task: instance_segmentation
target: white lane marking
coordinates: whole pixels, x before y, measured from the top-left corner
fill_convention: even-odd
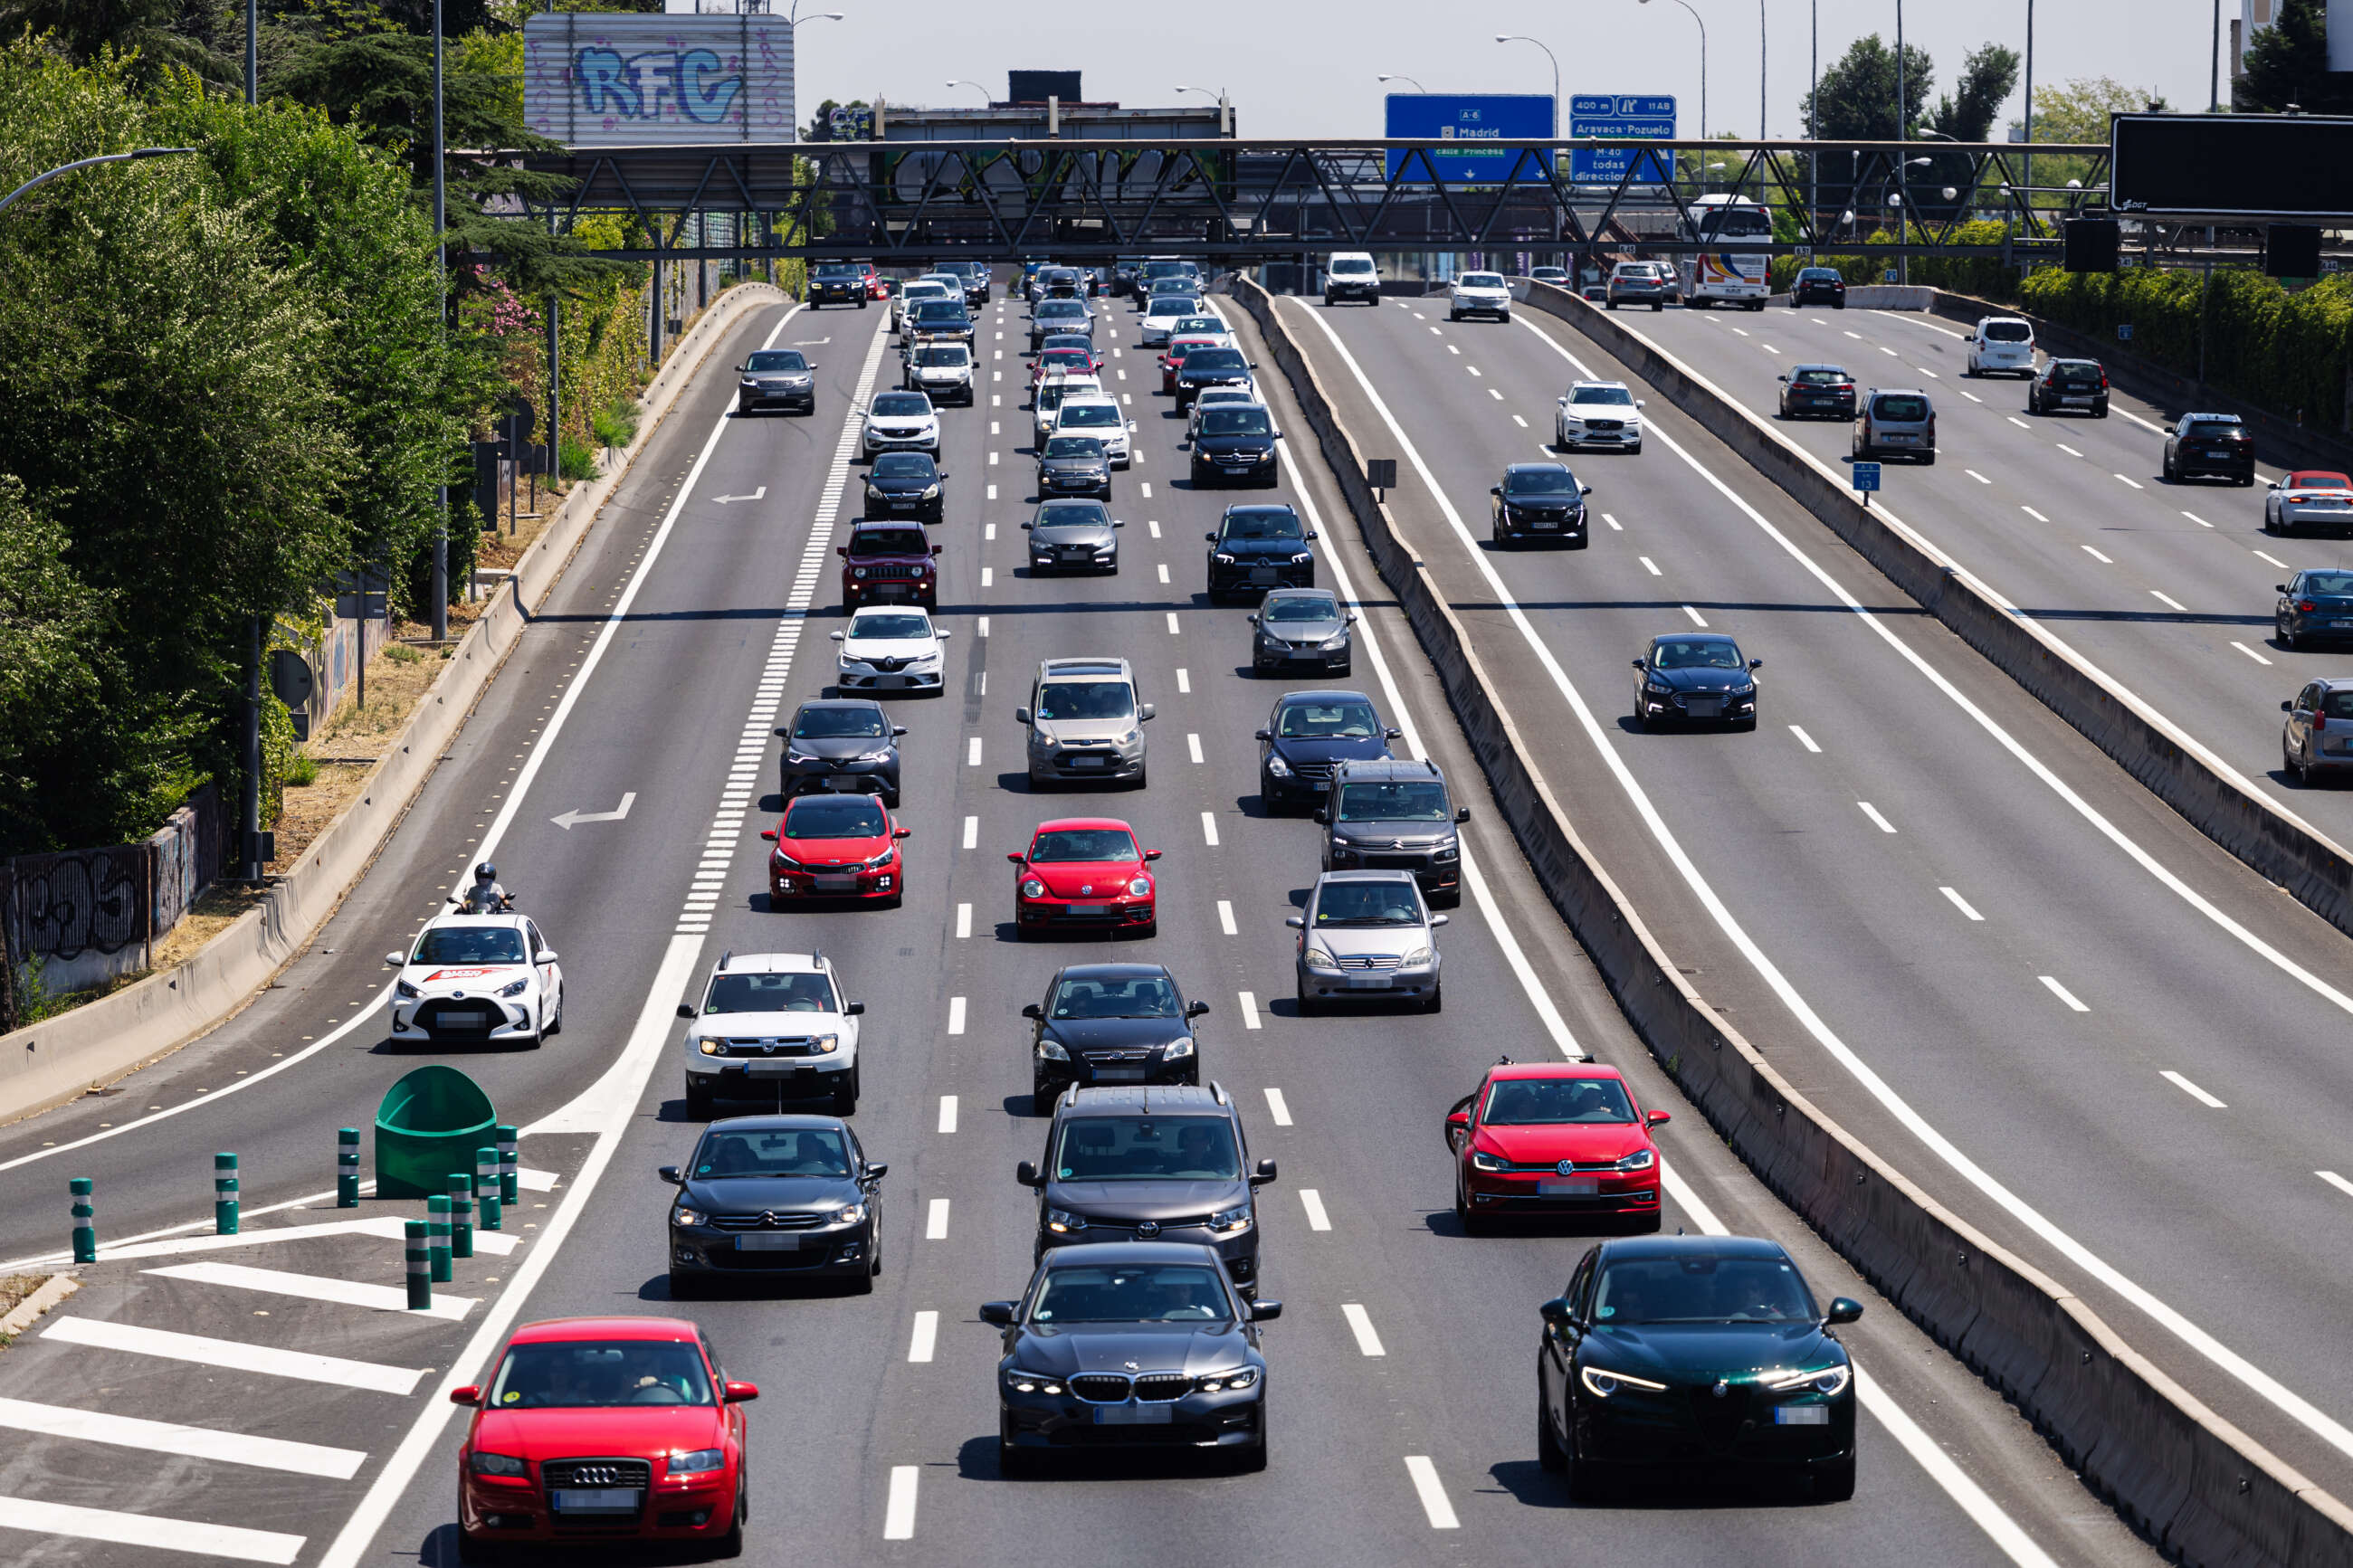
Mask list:
[[[942,1240],[947,1237],[950,1218],[951,1200],[946,1198],[934,1198],[928,1201],[925,1235],[927,1240]]]
[[[1162,537],[1158,520],[1147,520],[1147,527],[1151,537],[1157,539]]]
[[[987,461],[990,466],[997,466],[1000,459],[1000,455],[997,450],[991,449],[987,455]]]
[[[406,1289],[219,1262],[200,1262],[150,1268],[145,1273],[194,1282],[393,1312],[407,1311]],[[428,1316],[460,1321],[478,1300],[435,1291]]]
[[[296,1474],[349,1479],[368,1457],[362,1451],[74,1408],[0,1398],[0,1428],[142,1450],[151,1453],[211,1460]]]
[[[2211,529],[2214,525],[2193,513],[2184,510],[2181,515],[2202,527]]]
[[[913,1535],[916,1512],[919,1468],[913,1465],[892,1466],[890,1479],[883,1537],[886,1541],[911,1540]]]
[[[2021,505],[2021,510],[2038,522],[2048,523],[2050,520],[2031,507]]]
[[[58,1319],[43,1331],[40,1338],[83,1346],[399,1395],[408,1395],[429,1369],[409,1369],[90,1318],[75,1316]]]
[[[981,764],[983,746],[982,738],[976,735],[969,738],[968,746],[967,765],[976,767]]]
[[[23,1499],[0,1497],[0,1528],[271,1564],[291,1564],[306,1544],[303,1536]]]
[[[1883,345],[1876,345],[1880,352],[1892,357],[1897,357],[1896,352],[1894,348]]]
[[[992,483],[986,486],[986,500],[994,500],[997,499],[997,487]],[[994,525],[990,524],[988,528],[987,538],[994,540]]]
[[[1898,830],[1871,802],[1858,800],[1857,805],[1866,816],[1883,833],[1891,835],[1896,834]]]
[[[1661,570],[1651,558],[1646,556],[1637,556],[1641,563],[1652,576],[1662,576]]]
[[[1190,690],[1188,671],[1183,668],[1178,668],[1175,672],[1178,689],[1181,694],[1189,694]]]
[[[2275,567],[2284,570],[2289,570],[2288,563],[2279,560],[2262,550],[2254,550],[2251,552],[2260,559]]]
[[[2097,561],[2105,564],[2114,564],[2114,560],[2089,544],[2084,544],[2080,548]]]
[[[2262,666],[2270,666],[2274,662],[2244,643],[2233,639],[2230,645]]]
[[[2150,589],[2151,595],[2176,611],[2187,613],[2187,606],[2160,591]]]
[[[1489,387],[1489,392],[1492,398],[1498,401],[1504,401],[1504,395],[1499,389]]]
[[[558,1178],[555,1173],[521,1167],[518,1170],[518,1184],[522,1191],[546,1192],[554,1190],[558,1184]]]
[[[992,437],[1000,435],[1000,423],[993,419],[990,423],[990,433]]]
[[[1259,1012],[1254,995],[1250,991],[1238,992],[1238,1000],[1246,1028],[1255,1030],[1261,1028]]]
[[[986,589],[993,587],[993,568],[985,566],[981,570],[981,588]]]
[[[1861,334],[1851,330],[1843,330],[1845,335],[1857,341],[1861,341]]]
[[[1939,890],[1968,920],[1974,922],[1982,921],[1985,918],[1968,903],[1953,887],[1940,886]]]
[[[1963,471],[1973,479],[1981,484],[1991,484],[1990,480],[1974,469],[1965,468]]]
[[[1366,1309],[1359,1303],[1343,1303],[1342,1310],[1362,1354],[1368,1357],[1383,1357],[1386,1352]]]
[[[976,618],[976,634],[977,637],[984,638],[988,637],[990,631],[990,616],[983,616]]]
[[[967,815],[964,819],[964,826],[961,847],[967,850],[975,848],[976,845],[978,819],[976,815]]]
[[[1788,728],[1808,752],[1819,754],[1822,750],[1801,727],[1792,724]]]
[[[1293,1118],[1282,1089],[1269,1085],[1264,1091],[1269,1105],[1270,1114],[1275,1125],[1286,1127],[1293,1125]]]
[[[2031,427],[2027,422],[2014,416],[2005,416],[2009,422],[2022,429],[2031,429]]]
[[[1147,482],[1138,484],[1139,498],[1149,500],[1152,497],[1152,486]]]
[[[2050,975],[2041,975],[2037,978],[2048,990],[2071,1010],[2079,1013],[2087,1013],[2091,1010],[2054,977]]]
[[[955,935],[958,940],[968,940],[971,934],[972,921],[972,905],[968,902],[959,902],[957,908]]]
[[[1745,338],[1749,338],[1754,335],[1745,330],[1736,326],[1731,329],[1735,333]]]
[[[2083,453],[2064,443],[2053,443],[2056,447],[2073,457],[2080,458],[2084,457]]]
[[[1603,520],[1608,526],[1614,531],[1622,531],[1622,525],[1616,520],[1612,514],[1603,513]]]
[[[1238,935],[1238,929],[1229,900],[1221,900],[1217,901],[1217,909],[1222,933],[1229,936]]]
[[[1318,1190],[1314,1188],[1300,1188],[1300,1195],[1311,1230],[1327,1233],[1332,1228],[1328,1215]]]
[[[1684,612],[1698,627],[1704,628],[1708,627],[1708,623],[1694,606],[1687,604],[1682,606]]]
[[[965,1031],[966,1017],[966,998],[961,995],[950,997],[946,1028],[946,1033],[951,1036],[962,1035]]]
[[[1205,810],[1200,814],[1202,827],[1207,844],[1211,847],[1217,847],[1219,842],[1214,812]]]
[[[1450,353],[1459,355],[1461,352],[1459,346],[1450,343],[1446,345]]]
[[[1203,764],[1205,760],[1198,733],[1188,733],[1187,739],[1191,763],[1198,765]]]
[[[2169,428],[2152,422],[2125,408],[2116,407],[2113,412],[2135,423],[2153,434],[2164,435],[2170,434]]]
[[[2137,490],[2146,489],[2141,483],[2121,473],[2115,473],[2113,476]]]
[[[1466,366],[1466,370],[1473,376],[1480,376],[1482,374],[1475,365]]]
[[[1433,1463],[1427,1456],[1405,1456],[1405,1463],[1430,1524],[1433,1529],[1449,1530],[1459,1528],[1459,1521],[1445,1491]]]
[[[913,1313],[907,1361],[912,1363],[928,1363],[934,1361],[939,1319],[938,1310],[925,1310]]]
[[[1166,585],[1171,582],[1167,566],[1165,563],[1155,563],[1158,583]]]
[[[2177,1071],[2166,1069],[2161,1071],[2160,1076],[2210,1109],[2227,1109],[2226,1103],[2191,1081]]]
[[[1925,367],[1915,367],[1919,374],[1933,379],[1938,379],[1937,373],[1925,368]]]
[[[2334,1187],[2348,1195],[2353,1195],[2353,1182],[2335,1171],[2316,1171],[2315,1174]]]
[[[1760,347],[1766,352],[1779,356],[1782,352],[1777,347],[1769,343],[1760,343]]]
[[[1973,403],[1983,404],[1984,399],[1970,392],[1966,389],[1956,389],[1960,391],[1962,395]]]
[[[1525,429],[1529,427],[1526,420],[1522,416],[1514,413],[1511,416],[1516,425]]]

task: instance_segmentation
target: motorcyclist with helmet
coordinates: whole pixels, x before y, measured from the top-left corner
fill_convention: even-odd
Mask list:
[[[485,860],[475,868],[473,883],[464,894],[449,900],[459,906],[460,913],[476,914],[508,912],[512,910],[512,895],[499,884],[496,864]]]

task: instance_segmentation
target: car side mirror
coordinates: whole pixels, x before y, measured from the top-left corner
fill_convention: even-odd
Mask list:
[[[1024,860],[1026,856],[1021,852],[1008,852],[1007,857],[1008,861],[1019,866]]]
[[[747,1382],[729,1380],[723,1384],[723,1403],[735,1404],[749,1402],[759,1398],[759,1391],[756,1384]]]
[[[860,1016],[864,1015],[867,1009],[866,1005],[863,1001],[853,1001],[847,1004],[843,1010],[845,1016]]]
[[[1384,738],[1388,740],[1402,739],[1402,732],[1400,729],[1394,727],[1385,728],[1383,732]]]
[[[1787,383],[1790,378],[1785,374],[1777,377],[1777,381],[1783,383]],[[1638,401],[1638,407],[1641,405]]]
[[[659,1179],[670,1184],[676,1185],[682,1184],[682,1174],[680,1167],[673,1164],[667,1164],[658,1167],[657,1173]]]
[[[1571,1304],[1566,1297],[1546,1300],[1540,1305],[1539,1311],[1544,1321],[1552,1328],[1562,1329],[1572,1326],[1575,1322]]]
[[[1115,529],[1124,528],[1125,525],[1123,520],[1113,520],[1112,526]]]
[[[739,364],[734,367],[736,373],[740,374],[748,373],[748,364]]]
[[[1015,717],[1017,723],[1026,726],[1030,725],[1033,721],[1031,710],[1026,706],[1018,706],[1015,710]]]
[[[1454,816],[1454,821],[1458,824],[1467,823],[1471,818],[1471,811],[1468,806],[1458,807]]]
[[[1445,926],[1451,922],[1451,916],[1444,913],[1434,913],[1430,916],[1429,923],[1433,928]]]
[[[1469,1128],[1471,1119],[1470,1112],[1467,1108],[1458,1108],[1450,1111],[1446,1118],[1446,1125],[1451,1130]]]
[[[1250,1303],[1250,1315],[1252,1321],[1271,1321],[1279,1319],[1282,1312],[1282,1301],[1271,1300],[1261,1300]]]
[[[479,1406],[482,1397],[482,1391],[480,1385],[460,1385],[450,1390],[448,1394],[449,1402],[455,1405],[469,1406]]]
[[[1748,660],[1748,668],[1752,670],[1760,668],[1765,661],[1760,658]]]
[[[1269,1184],[1276,1180],[1278,1168],[1275,1161],[1270,1158],[1259,1160],[1250,1180],[1252,1186]]]
[[[1490,495],[1500,498],[1503,492],[1500,486],[1490,486]]]
[[[843,642],[846,635],[839,629],[829,633],[830,640],[837,643]]]
[[[2280,704],[2281,711],[2293,711],[2294,705],[2292,700],[2283,700]]]
[[[1826,1324],[1834,1325],[1854,1322],[1862,1315],[1863,1309],[1861,1303],[1852,1299],[1841,1297],[1833,1299],[1825,1318]]]
[[[1253,626],[1260,626],[1260,618],[1255,613],[1246,616],[1246,622]]]
[[[1140,706],[1139,716],[1139,721],[1150,721],[1156,718],[1156,705],[1152,703],[1145,703]]]
[[[780,726],[774,729],[773,732],[776,737],[790,739],[788,727]]]
[[[2281,481],[2276,480],[2267,481],[2267,489],[2275,490],[2281,488]]]
[[[879,1183],[887,1176],[890,1168],[888,1163],[871,1163],[865,1167],[863,1180],[869,1184]]]
[[[893,839],[902,840],[911,837],[912,830],[905,827],[898,827],[893,830],[892,835]]]
[[[1185,1016],[1190,1018],[1207,1016],[1212,1011],[1208,1002],[1197,1000],[1187,1005]]]
[[[1041,1005],[1033,1003],[1023,1006],[1019,1016],[1027,1019],[1042,1021],[1044,1016]]]
[[[1260,742],[1271,742],[1272,738],[1271,731],[1265,729],[1261,729],[1253,732],[1253,740]]]
[[[404,954],[397,952],[385,953],[385,964],[397,968],[405,966],[406,959]]]
[[[1162,858],[1163,851],[1156,848],[1145,850],[1144,858],[1146,862],[1155,861]]]
[[[1280,440],[1284,438],[1282,432],[1275,431],[1271,433],[1270,438],[1275,440]]]
[[[1036,1188],[1043,1185],[1044,1182],[1034,1161],[1024,1160],[1017,1163],[1016,1173],[1017,1183],[1028,1187]]]
[[[1218,536],[1215,531],[1208,531],[1203,536],[1206,542],[1216,542]]]
[[[1664,1110],[1652,1109],[1645,1113],[1645,1126],[1662,1125],[1672,1120],[1672,1113]]]
[[[1643,399],[1637,399],[1634,406],[1640,409],[1647,406],[1647,400]]]
[[[1630,661],[1631,667],[1640,669],[1644,668],[1646,661],[1639,658]]]
[[[2274,584],[2274,591],[2281,594],[2284,594],[2289,591],[2286,584]]]
[[[1305,531],[1304,538],[1310,542],[1319,538],[1319,531],[1312,528]]]
[[[1304,924],[1303,915],[1293,914],[1285,918],[1285,923],[1287,927],[1303,930]]]
[[[539,963],[553,963],[559,961],[559,956],[555,951],[551,949],[543,949],[539,953],[535,962]]]
[[[1328,825],[1329,821],[1328,808],[1320,806],[1313,812],[1313,820],[1320,825]]]
[[[836,553],[840,556],[846,558],[848,554],[848,546],[836,546]]]
[[[760,836],[763,839],[771,842],[776,842],[777,838],[777,831],[774,829],[763,829]]]
[[[681,1002],[677,1009],[679,1016],[685,1018],[693,1018],[699,1016],[698,1010],[693,1004]]]
[[[893,726],[892,731],[893,738],[902,737],[908,732],[907,726]]]
[[[1589,496],[1591,492],[1591,485],[1579,483],[1579,492],[1580,496]]]
[[[1035,525],[1033,521],[1025,521],[1019,524],[1019,528],[1023,531],[1033,531]]]
[[[1009,1327],[1013,1321],[1015,1303],[1008,1301],[992,1301],[980,1304],[977,1316],[983,1322],[998,1327]]]

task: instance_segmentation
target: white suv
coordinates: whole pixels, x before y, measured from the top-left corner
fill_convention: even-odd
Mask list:
[[[678,1014],[691,1021],[681,1042],[687,1109],[691,1120],[708,1121],[722,1100],[780,1111],[786,1101],[826,1098],[832,1115],[854,1113],[860,1094],[858,1044],[862,1002],[845,1002],[834,964],[822,953],[728,954],[723,954],[710,976],[701,1003],[681,1003]]]
[[[1577,381],[1557,402],[1556,418],[1556,445],[1568,453],[1585,447],[1603,447],[1640,453],[1642,441],[1642,425],[1640,412],[1646,401],[1634,398],[1624,382]]]
[[[1080,435],[1100,439],[1113,468],[1125,469],[1130,466],[1132,457],[1127,422],[1118,405],[1108,394],[1081,392],[1074,394],[1066,392],[1055,411],[1048,435]]]
[[[1380,298],[1380,281],[1375,262],[1369,253],[1334,253],[1328,260],[1323,298],[1327,307],[1342,300],[1359,300],[1377,307]]]
[[[2035,346],[2031,324],[2021,318],[1989,317],[1979,321],[1968,342],[1966,372],[1972,376],[1991,374],[2015,374],[2031,378],[2035,371]]]
[[[1512,300],[1507,283],[1501,274],[1490,271],[1461,273],[1450,288],[1449,321],[1458,321],[1467,315],[1491,315],[1500,321],[1509,321]]]

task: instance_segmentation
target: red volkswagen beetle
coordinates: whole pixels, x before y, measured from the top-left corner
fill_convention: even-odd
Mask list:
[[[1128,824],[1113,819],[1073,818],[1048,822],[1038,826],[1029,850],[1007,856],[1015,868],[1016,930],[1024,939],[1050,926],[1090,927],[1145,937],[1156,935],[1156,883],[1147,863],[1159,859],[1160,850],[1143,851]]]
[[[800,898],[842,898],[879,900],[896,908],[903,897],[903,866],[898,845],[911,831],[897,825],[879,796],[830,794],[798,796],[788,804],[779,828],[762,831],[762,837],[776,844],[769,868],[772,906]]]
[[[1455,1105],[1446,1119],[1446,1138],[1457,1163],[1454,1211],[1465,1232],[1480,1232],[1494,1218],[1539,1215],[1605,1215],[1631,1219],[1638,1229],[1657,1230],[1660,1223],[1660,1160],[1649,1129],[1671,1120],[1665,1110],[1642,1110],[1618,1069],[1588,1062],[1514,1063],[1507,1057],[1489,1070],[1477,1090]]]
[[[728,1381],[696,1324],[675,1319],[619,1317],[551,1320],[524,1326],[513,1333],[487,1385],[453,1388],[450,1400],[475,1411],[459,1456],[459,1558],[466,1563],[485,1561],[490,1548],[503,1542],[657,1541],[705,1542],[721,1557],[740,1553],[748,1502],[743,1483],[746,1426],[741,1405],[758,1396],[754,1384]]]

